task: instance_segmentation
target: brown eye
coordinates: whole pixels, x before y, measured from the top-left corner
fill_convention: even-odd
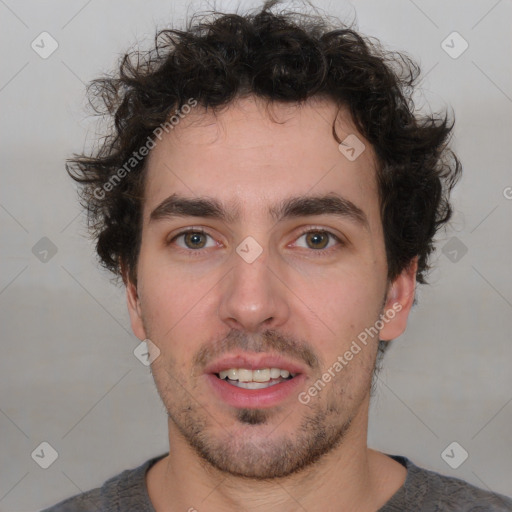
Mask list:
[[[189,229],[179,233],[170,240],[169,244],[175,244],[182,249],[187,250],[190,252],[199,252],[203,249],[214,247],[216,244],[214,239],[206,231],[195,229]]]
[[[313,252],[321,253],[328,252],[332,249],[336,249],[336,245],[342,246],[343,244],[339,237],[329,231],[317,229],[312,229],[303,232],[297,239],[298,240],[304,239],[305,241],[297,244],[297,245],[306,249],[313,249]],[[330,242],[334,242],[331,245]]]
[[[320,231],[312,231],[305,234],[307,244],[311,247],[315,249],[325,249],[329,242],[329,233]]]
[[[188,248],[195,249],[202,249],[206,244],[206,235],[201,232],[189,232],[183,235],[185,244]]]

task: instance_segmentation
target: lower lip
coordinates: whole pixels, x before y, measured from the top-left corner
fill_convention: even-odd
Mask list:
[[[229,383],[213,374],[206,375],[208,381],[214,390],[225,403],[234,407],[241,408],[268,408],[279,404],[296,392],[305,379],[304,375],[300,374],[291,379],[284,381],[280,383],[266,388],[253,390],[240,388]]]

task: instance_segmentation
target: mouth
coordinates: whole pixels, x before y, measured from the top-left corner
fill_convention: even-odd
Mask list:
[[[229,384],[238,388],[254,390],[268,388],[294,378],[297,374],[284,369],[272,367],[274,368],[249,369],[243,368],[231,368],[215,374],[219,379],[223,380]]]
[[[246,353],[231,357],[215,362],[205,369],[205,377],[216,395],[223,403],[238,408],[267,408],[278,405],[290,398],[306,378],[305,370],[298,364],[278,356],[267,356],[259,354],[252,355]]]

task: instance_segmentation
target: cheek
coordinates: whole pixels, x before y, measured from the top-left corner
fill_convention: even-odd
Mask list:
[[[366,392],[373,370],[378,341],[378,333],[373,329],[379,317],[384,296],[384,288],[375,277],[371,279],[362,279],[360,274],[339,273],[338,279],[315,281],[316,285],[310,285],[307,303],[316,314],[309,317],[318,324],[318,329],[312,324],[311,339],[323,361],[322,376],[317,374],[316,378],[329,379],[325,372],[335,375],[332,379],[330,398],[335,401],[342,395],[349,399],[359,399],[361,393]]]
[[[191,322],[190,318],[194,316],[201,307],[201,295],[191,280],[185,280],[168,273],[156,272],[148,272],[141,278],[140,294],[142,313],[153,337],[158,340],[164,340],[175,336],[186,323]]]
[[[369,272],[357,272],[343,271],[324,276],[319,275],[315,277],[310,274],[307,281],[298,282],[298,288],[302,287],[305,293],[305,302],[318,317],[322,321],[329,327],[332,334],[339,333],[351,333],[358,330],[363,329],[376,320],[380,312],[385,291],[385,287],[382,282],[382,276],[373,275]]]

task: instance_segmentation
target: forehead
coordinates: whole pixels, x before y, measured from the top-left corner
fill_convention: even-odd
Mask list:
[[[378,213],[378,198],[375,176],[375,157],[371,146],[357,131],[347,111],[343,108],[339,111],[332,101],[314,98],[301,105],[277,103],[270,105],[260,99],[251,96],[236,101],[215,113],[198,105],[187,114],[181,116],[179,123],[159,141],[148,156],[144,205],[144,221],[148,222],[150,214],[158,204],[173,194],[190,197],[215,197],[236,215],[235,222],[264,214],[270,217],[274,206],[291,197],[334,193],[346,198],[363,210],[369,218]],[[356,138],[365,150],[354,160],[350,160],[340,150],[332,132],[332,126],[336,119],[336,132],[340,140]]]

